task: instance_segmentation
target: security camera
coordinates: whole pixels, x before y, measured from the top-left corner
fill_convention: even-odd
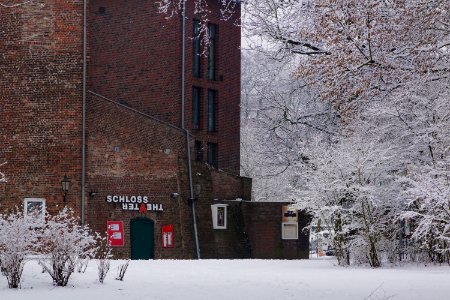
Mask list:
[[[179,194],[175,192],[176,193],[171,193],[170,196],[171,198],[175,198],[179,196]]]

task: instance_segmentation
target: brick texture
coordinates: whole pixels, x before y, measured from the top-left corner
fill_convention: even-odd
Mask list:
[[[51,212],[57,211],[63,204],[63,194],[61,188],[61,181],[64,175],[68,176],[72,183],[68,198],[69,205],[79,211],[80,203],[81,157],[82,59],[82,1],[33,1],[25,5],[13,8],[0,8],[0,162],[8,162],[1,169],[7,174],[8,182],[0,185],[0,210],[5,211],[17,206],[22,207],[24,197],[47,198],[47,209]]]
[[[89,68],[90,88],[96,92],[136,108],[177,126],[181,128],[181,16],[177,15],[167,19],[165,15],[159,14],[156,2],[143,0],[130,1],[120,0],[113,1],[103,0],[90,1],[89,33],[90,37],[90,63]],[[209,21],[218,26],[217,41],[217,61],[216,80],[207,80],[207,55],[201,57],[201,78],[192,77],[192,47],[193,19],[197,17],[193,13],[193,1],[188,1],[186,29],[186,81],[185,124],[190,129],[196,140],[201,141],[204,149],[202,158],[206,161],[206,146],[208,142],[218,144],[218,168],[239,176],[240,163],[239,159],[240,125],[240,27],[234,25],[240,14],[228,22],[221,20],[217,1],[207,1],[212,13],[208,17]],[[217,132],[208,132],[206,127],[207,115],[207,89],[215,90],[217,94]],[[191,129],[192,98],[192,86],[201,87],[201,113],[199,129]]]
[[[293,204],[292,203],[274,202],[247,202],[244,208],[246,219],[246,230],[250,237],[252,253],[252,258],[291,259],[296,259],[300,258],[305,259],[309,258],[309,234],[302,231],[310,222],[310,217],[304,212],[299,212],[298,226],[299,230],[297,240],[282,240],[281,218],[282,218],[281,206]]]

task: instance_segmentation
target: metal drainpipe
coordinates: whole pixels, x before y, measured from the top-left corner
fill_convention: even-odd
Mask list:
[[[86,91],[87,69],[87,63],[86,59],[87,55],[87,0],[84,0],[83,3],[83,77],[82,82],[83,80],[82,111],[82,160],[81,199],[81,224],[84,225],[85,223],[85,188],[86,166]]]
[[[194,195],[193,188],[192,170],[190,150],[189,139],[189,130],[185,126],[185,74],[186,52],[186,1],[183,1],[182,12],[182,50],[181,83],[181,121],[182,129],[184,130],[186,138],[186,147],[188,167],[189,186],[193,220],[194,232],[195,243],[196,249],[197,259],[201,259],[200,252],[197,225]]]

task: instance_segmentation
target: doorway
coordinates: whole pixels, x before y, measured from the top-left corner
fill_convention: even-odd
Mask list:
[[[139,218],[131,220],[130,225],[131,252],[131,260],[146,260],[154,258],[154,223],[152,220],[145,218]]]

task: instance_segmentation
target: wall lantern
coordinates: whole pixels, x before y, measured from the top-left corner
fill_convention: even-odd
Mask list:
[[[69,179],[65,174],[64,177],[62,181],[61,180],[62,189],[64,193],[64,206],[66,205],[67,201],[67,195],[70,185],[70,181]]]

